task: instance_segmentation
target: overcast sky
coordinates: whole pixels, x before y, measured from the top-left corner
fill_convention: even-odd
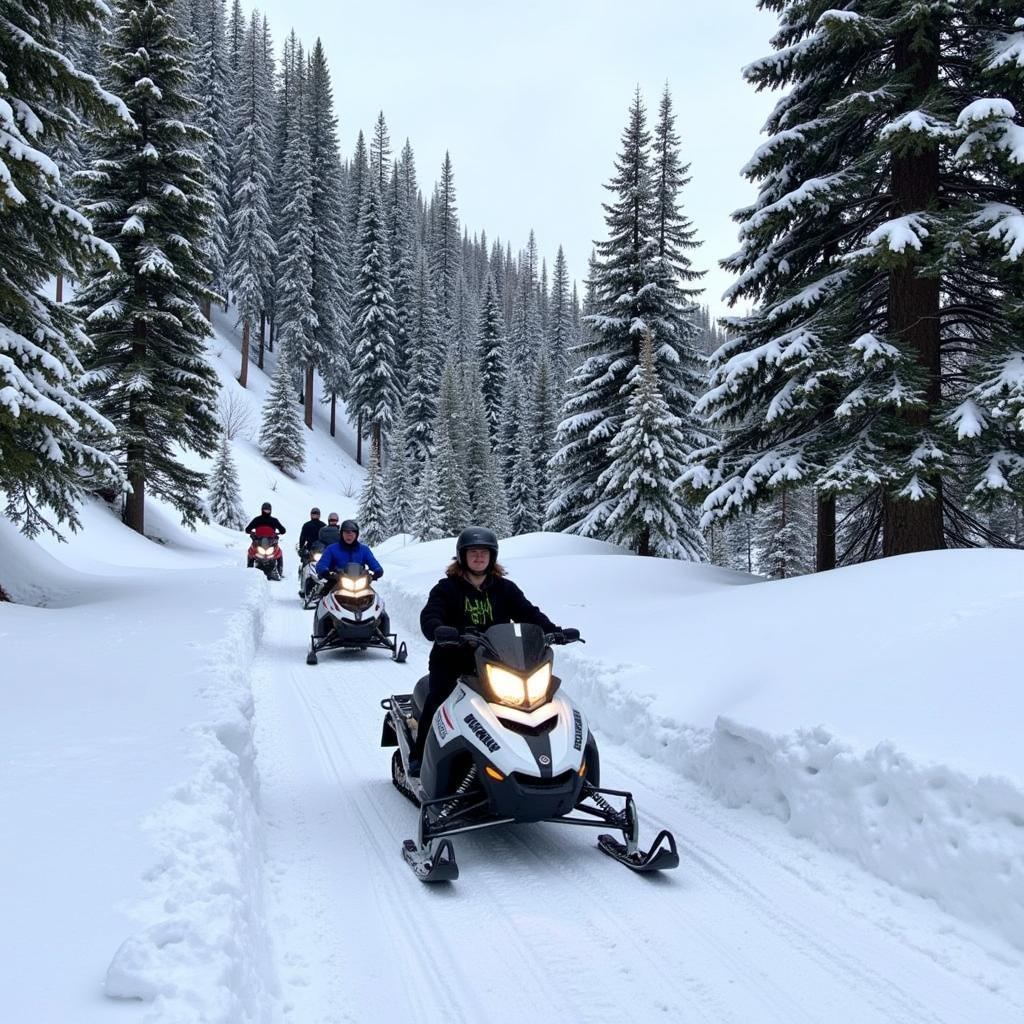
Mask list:
[[[740,68],[769,51],[775,19],[757,10],[754,0],[517,0],[509,5],[480,0],[391,0],[379,3],[326,3],[321,0],[272,0],[256,5],[268,15],[276,49],[293,26],[307,48],[320,36],[329,59],[343,156],[350,157],[358,130],[368,134],[382,109],[397,151],[408,136],[415,154],[421,188],[428,197],[447,148],[452,155],[460,220],[472,232],[482,229],[521,248],[532,226],[550,270],[558,245],[563,244],[572,276],[582,281],[593,240],[605,236],[602,206],[634,88],[639,85],[652,122],[666,81],[674,97],[683,158],[691,164],[692,183],[684,190],[684,204],[703,242],[694,263],[707,271],[706,299],[716,313],[726,311],[719,298],[731,279],[717,267],[717,260],[736,250],[736,232],[729,213],[753,199],[753,187],[738,173],[761,140],[759,132],[774,101],[744,83]]]

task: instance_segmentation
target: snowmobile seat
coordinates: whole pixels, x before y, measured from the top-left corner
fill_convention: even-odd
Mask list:
[[[429,690],[429,676],[425,675],[419,679],[415,686],[413,693],[413,697],[414,717],[418,719],[421,717],[426,698]]]

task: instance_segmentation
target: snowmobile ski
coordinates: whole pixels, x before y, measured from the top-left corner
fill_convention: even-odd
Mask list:
[[[645,853],[638,851],[630,852],[627,846],[609,834],[601,834],[598,838],[598,847],[604,853],[638,873],[673,869],[678,867],[679,859],[675,839],[668,830],[661,830],[650,849]]]
[[[445,839],[430,844],[424,849],[420,849],[412,839],[406,839],[403,844],[403,856],[419,880],[426,883],[458,880],[459,870],[455,859],[451,840]]]

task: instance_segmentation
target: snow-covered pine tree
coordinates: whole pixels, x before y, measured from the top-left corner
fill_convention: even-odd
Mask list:
[[[5,515],[33,537],[43,528],[56,532],[51,517],[78,528],[77,506],[88,483],[116,488],[122,479],[115,460],[100,449],[113,443],[113,427],[81,396],[82,355],[89,345],[75,313],[42,294],[48,275],[81,276],[89,262],[98,258],[116,262],[116,252],[97,237],[79,213],[61,201],[62,178],[51,157],[77,128],[80,114],[104,124],[131,122],[125,105],[76,68],[61,50],[54,31],[63,24],[98,30],[106,9],[100,2],[27,1],[5,4],[0,41],[0,210],[4,225],[0,262],[0,488],[6,495]]]
[[[555,452],[555,439],[559,418],[558,390],[555,383],[547,350],[542,348],[537,357],[529,403],[526,410],[529,419],[536,481],[538,518],[543,522],[544,512],[552,499],[555,483],[550,464]]]
[[[415,521],[415,494],[407,444],[407,423],[404,406],[400,406],[394,420],[386,448],[388,457],[384,473],[384,485],[385,503],[388,513],[385,535],[389,536],[401,533],[413,533]]]
[[[453,169],[450,154],[446,152],[441,179],[436,187],[432,207],[437,219],[431,253],[431,271],[436,290],[442,340],[445,345],[449,343],[455,328],[457,295],[461,265],[461,235],[457,212]]]
[[[433,290],[426,254],[421,251],[418,258],[413,307],[413,315],[410,327],[408,357],[409,370],[405,406],[408,421],[410,457],[414,466],[424,463],[428,453],[432,450],[433,429],[437,408],[437,396],[440,383],[438,360],[440,346],[439,327]]]
[[[529,428],[529,418],[524,399],[524,385],[520,369],[510,362],[505,384],[502,406],[501,417],[495,450],[511,503],[515,481],[516,467],[520,454],[520,438]]]
[[[574,344],[575,338],[569,276],[563,249],[560,244],[555,261],[548,319],[547,341],[551,364],[552,380],[556,394],[561,396],[568,378],[569,353]]]
[[[227,48],[232,81],[236,81],[241,63],[241,56],[246,28],[244,13],[242,9],[241,0],[232,0],[231,11],[229,18],[227,32]]]
[[[358,513],[361,538],[368,544],[378,544],[388,536],[388,525],[390,518],[390,511],[387,506],[385,490],[378,449],[374,447],[371,451],[367,474],[360,496]]]
[[[303,425],[299,417],[294,399],[294,386],[292,373],[284,356],[284,352],[279,352],[270,388],[264,403],[262,423],[259,440],[261,450],[267,459],[288,475],[294,475],[305,467],[305,441]]]
[[[370,145],[370,172],[376,183],[383,207],[391,170],[391,158],[390,137],[383,111],[380,111],[375,123]]]
[[[223,0],[201,0],[196,9],[199,31],[196,37],[197,58],[194,69],[196,94],[202,106],[197,122],[209,137],[202,155],[213,210],[208,233],[203,245],[204,258],[212,274],[213,289],[225,296],[228,288],[228,267],[230,255],[230,216],[232,204],[231,179],[228,156],[232,130],[232,92],[234,84],[230,69],[225,13]],[[209,315],[208,305],[204,311]]]
[[[279,356],[301,375],[305,426],[312,430],[314,368],[322,362],[323,353],[317,333],[319,319],[314,307],[312,262],[314,246],[314,225],[310,199],[313,191],[310,160],[309,113],[304,55],[300,45],[296,52],[291,111],[288,123],[288,135],[280,185],[284,231],[280,238],[279,247],[282,257],[275,287],[275,319],[279,328],[280,349]]]
[[[312,350],[317,354],[318,364],[331,404],[333,425],[341,373],[346,372],[350,333],[344,275],[345,257],[344,208],[342,202],[341,163],[337,140],[330,75],[323,46],[318,38],[310,58],[307,91],[309,133],[311,242],[310,248],[311,294],[312,306],[317,322],[314,330]],[[311,423],[311,408],[307,419]]]
[[[235,81],[233,141],[231,155],[233,182],[231,233],[232,247],[228,279],[237,309],[237,324],[243,328],[240,384],[246,388],[251,334],[259,325],[265,309],[265,297],[271,287],[277,250],[272,237],[269,192],[270,127],[267,117],[272,98],[268,91],[262,61],[263,27],[255,11],[245,30],[239,55],[239,70]]]
[[[604,528],[606,538],[631,548],[641,555],[684,556],[696,561],[706,557],[703,540],[694,528],[694,516],[680,503],[674,487],[682,472],[687,449],[687,442],[679,420],[671,411],[663,395],[653,355],[652,331],[645,329],[641,346],[641,373],[630,382],[630,393],[625,414],[609,447],[610,464],[597,480],[607,509]]]
[[[513,535],[538,531],[542,525],[542,507],[534,467],[534,455],[530,430],[523,430],[518,439],[518,448],[509,491],[509,511]]]
[[[439,420],[436,428],[435,435],[437,445],[435,466],[438,503],[441,509],[440,526],[443,536],[455,536],[470,522],[472,508],[463,468],[457,456],[447,425]]]
[[[172,32],[172,19],[151,0],[117,0],[113,9],[113,32],[105,47],[108,87],[123,97],[135,121],[95,133],[93,170],[83,173],[87,213],[94,218],[95,231],[119,253],[120,266],[85,276],[75,302],[89,323],[95,347],[88,360],[89,390],[101,412],[119,428],[117,452],[132,488],[123,508],[126,525],[144,533],[145,497],[149,491],[172,503],[188,526],[206,517],[201,497],[205,476],[181,463],[179,449],[211,455],[217,447],[219,432],[215,411],[218,378],[205,357],[205,340],[211,333],[198,303],[216,297],[209,286],[210,271],[201,261],[199,245],[209,225],[212,210],[200,155],[207,136],[194,124],[198,105],[186,95],[186,41]]]
[[[372,448],[380,458],[382,438],[388,433],[394,413],[400,402],[394,366],[396,321],[391,286],[387,232],[376,178],[370,177],[359,225],[356,254],[357,272],[353,281],[352,310],[353,347],[352,358],[352,382],[348,397],[349,416],[353,421],[357,419],[372,432]]]
[[[834,537],[835,495],[866,496],[878,488],[882,500],[872,503],[885,555],[966,542],[955,524],[960,513],[945,488],[967,457],[969,487],[978,494],[1024,490],[1024,443],[1012,411],[1024,394],[1018,315],[1024,233],[1020,228],[1021,163],[1011,156],[1023,129],[1013,118],[1023,99],[1019,32],[1011,32],[1006,4],[977,4],[959,0],[939,5],[870,0],[853,10],[829,11],[797,2],[780,3],[779,51],[747,68],[746,76],[757,88],[788,89],[766,124],[769,136],[744,171],[759,187],[756,204],[733,215],[740,226],[741,249],[722,265],[740,275],[728,296],[755,304],[750,314],[729,319],[730,337],[713,357],[710,387],[700,409],[717,425],[730,428],[687,475],[712,517],[724,516],[795,484],[814,485],[820,493],[819,516]],[[835,564],[835,550],[819,553],[819,569]]]
[[[390,197],[388,227],[393,296],[396,318],[395,349],[395,363],[396,385],[400,394],[407,395],[409,381],[410,331],[413,320],[416,285],[416,263],[417,241],[415,234],[415,209],[408,206],[402,186],[399,164],[395,162],[389,187]]]
[[[230,529],[242,530],[247,522],[242,506],[237,472],[231,452],[230,441],[223,433],[216,458],[208,479],[207,510],[210,518],[213,522]]]
[[[584,360],[570,379],[557,436],[557,495],[546,514],[553,528],[586,536],[603,536],[603,524],[611,505],[598,479],[611,463],[607,445],[616,436],[623,413],[627,380],[638,371],[641,333],[663,313],[655,220],[656,208],[650,173],[650,140],[644,106],[638,89],[632,102],[614,177],[607,186],[614,200],[604,205],[608,237],[597,246],[599,261],[591,267],[595,309],[589,317],[591,336],[582,340],[579,351]],[[654,339],[659,355],[662,338]]]
[[[443,521],[445,511],[441,503],[432,456],[428,453],[423,461],[416,498],[416,507],[414,527],[413,531],[420,541],[429,541],[444,538]]]
[[[810,493],[805,489],[783,488],[776,492],[766,508],[761,509],[756,523],[757,572],[772,579],[784,579],[814,571],[814,527]]]
[[[500,422],[506,373],[505,357],[506,351],[506,341],[503,315],[493,276],[488,275],[481,304],[477,328],[477,344],[482,370],[481,386],[492,440],[497,437]]]

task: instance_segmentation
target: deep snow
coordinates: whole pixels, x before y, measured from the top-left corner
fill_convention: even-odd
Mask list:
[[[534,831],[489,843],[467,838],[467,879],[447,893],[425,893],[400,862],[396,839],[412,831],[413,815],[386,783],[387,754],[378,749],[378,690],[415,681],[427,647],[413,635],[423,596],[451,555],[451,540],[420,545],[398,537],[379,547],[388,606],[413,646],[409,666],[372,665],[364,703],[348,705],[352,670],[343,658],[303,665],[308,618],[293,598],[294,540],[311,504],[350,515],[362,476],[343,446],[314,431],[306,473],[290,481],[263,461],[250,438],[233,442],[246,510],[269,497],[286,525],[286,581],[272,586],[241,567],[245,538],[214,526],[187,534],[158,502],[148,505],[147,540],[128,532],[100,502],[83,510],[84,530],[65,544],[26,541],[0,520],[0,582],[19,604],[0,604],[0,808],[8,841],[0,845],[5,917],[0,957],[5,975],[3,1016],[13,1021],[86,1022],[122,1017],[158,1021],[403,1020],[419,1006],[442,1013],[431,979],[451,970],[463,983],[453,1018],[502,1020],[544,1005],[524,991],[479,1009],[509,978],[461,971],[458,950],[483,917],[492,943],[512,943],[524,970],[535,935],[570,983],[567,1020],[691,1009],[698,1019],[845,1020],[963,1020],[958,1005],[997,1023],[1024,1016],[1024,758],[1016,735],[1024,708],[1009,649],[1024,600],[1021,553],[985,551],[924,554],[775,584],[706,566],[637,558],[598,542],[541,534],[504,541],[501,555],[512,576],[557,622],[580,627],[589,643],[559,652],[559,673],[587,712],[613,767],[638,794],[646,834],[665,823],[677,833],[684,863],[650,888],[574,840]],[[367,969],[392,989],[406,978],[374,962],[383,934],[402,944],[423,907],[426,918],[458,932],[391,1008],[367,1004],[381,989],[358,982]],[[227,386],[238,366],[229,331],[213,345]],[[700,978],[649,967],[667,949],[672,963],[701,962]],[[821,969],[802,1006],[792,1001],[814,963]],[[257,403],[268,382],[254,367],[247,402]],[[596,895],[612,909],[572,914]],[[711,896],[729,892],[728,914]]]

